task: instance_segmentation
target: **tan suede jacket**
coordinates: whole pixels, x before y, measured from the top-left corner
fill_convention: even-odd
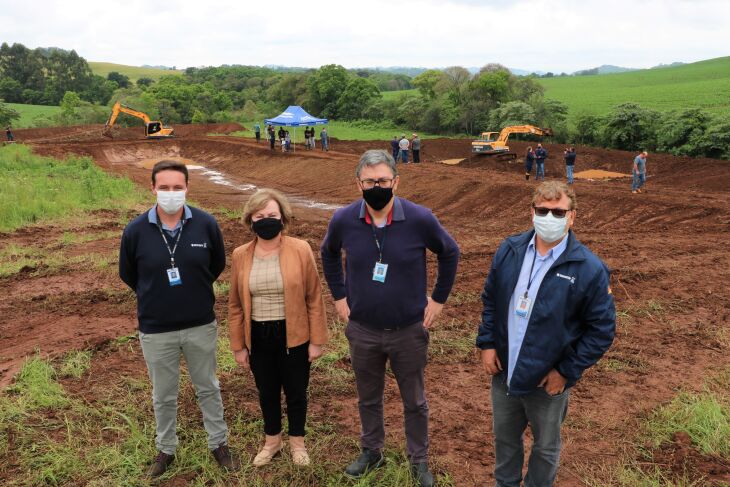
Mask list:
[[[326,344],[328,337],[325,308],[320,279],[312,250],[306,241],[283,235],[279,257],[284,289],[287,347],[292,348],[308,342],[317,345]],[[235,249],[232,257],[231,280],[228,307],[228,321],[231,349],[237,351],[244,349],[251,350],[251,298],[249,284],[249,277],[252,266],[256,239]]]

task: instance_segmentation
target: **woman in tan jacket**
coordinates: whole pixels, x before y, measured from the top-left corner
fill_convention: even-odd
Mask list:
[[[260,189],[248,201],[244,209],[243,221],[256,235],[252,241],[233,250],[228,322],[231,346],[237,363],[242,367],[251,368],[259,393],[260,404],[264,420],[265,444],[252,462],[256,467],[268,464],[283,448],[281,418],[281,394],[282,386],[286,397],[289,426],[288,432],[293,462],[298,465],[308,465],[310,461],[304,442],[310,363],[322,355],[322,346],[327,340],[326,315],[319,276],[311,247],[307,242],[281,234],[292,218],[291,208],[284,195],[272,189]]]

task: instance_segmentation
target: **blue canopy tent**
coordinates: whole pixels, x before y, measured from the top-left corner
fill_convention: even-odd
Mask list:
[[[300,106],[289,106],[284,112],[273,118],[264,120],[266,125],[293,127],[295,128],[295,138],[296,136],[296,128],[301,126],[320,125],[328,124],[328,119],[317,118],[310,115]]]

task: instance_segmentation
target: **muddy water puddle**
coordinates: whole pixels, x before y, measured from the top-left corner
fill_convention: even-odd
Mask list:
[[[170,160],[184,163],[192,174],[197,174],[209,180],[211,183],[223,186],[240,192],[244,194],[253,194],[258,188],[255,184],[238,182],[222,172],[207,168],[195,161],[189,159],[178,157],[168,157],[164,158],[144,159],[136,163],[140,166],[147,169],[152,169],[156,163],[162,160]],[[293,205],[308,208],[327,210],[334,210],[342,207],[342,205],[331,204],[317,201],[311,199],[289,194],[287,196]]]

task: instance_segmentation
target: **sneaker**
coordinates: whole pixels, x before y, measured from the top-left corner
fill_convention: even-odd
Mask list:
[[[146,477],[154,478],[158,477],[164,474],[169,466],[174,460],[174,455],[170,455],[160,451],[157,455],[148,469],[146,473]]]
[[[384,458],[382,454],[379,450],[372,450],[363,448],[359,457],[345,468],[345,473],[349,478],[357,479],[361,477],[369,471],[381,467],[384,463]]]
[[[428,463],[424,461],[419,463],[411,464],[411,473],[416,481],[420,487],[431,487],[435,486],[433,474],[429,471]]]
[[[637,194],[637,191],[636,190],[632,190],[632,194]]]
[[[228,471],[237,471],[240,467],[240,463],[239,459],[234,456],[231,452],[227,444],[222,444],[217,448],[211,451],[211,452],[218,464],[224,469]]]

